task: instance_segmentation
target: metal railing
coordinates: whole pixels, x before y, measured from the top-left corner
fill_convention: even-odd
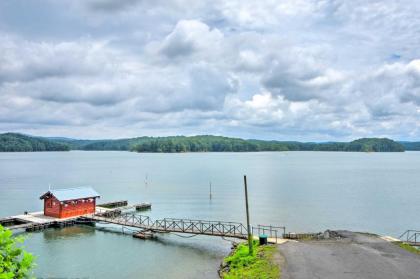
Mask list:
[[[146,228],[153,226],[153,222],[149,216],[142,215],[130,213],[111,212],[107,212],[104,214],[93,214],[89,216],[82,217],[82,219],[85,218],[111,223],[123,225],[128,226],[133,226],[148,229]]]
[[[196,234],[211,235],[242,238],[247,238],[247,229],[243,224],[234,222],[212,221],[201,220],[183,219],[165,218],[160,220],[156,220],[153,225],[156,230],[163,231],[178,232]]]
[[[420,245],[420,230],[406,230],[399,238],[399,239],[406,242],[410,244],[419,245]]]
[[[247,228],[241,223],[235,222],[214,221],[187,219],[167,218],[155,220],[153,221],[149,216],[141,215],[134,213],[108,212],[101,214],[95,214],[83,217],[95,221],[117,224],[124,226],[128,226],[159,232],[173,232],[195,234],[208,235],[246,239],[248,234]],[[257,230],[259,235],[261,232],[268,235],[268,237],[277,239],[281,237],[278,231],[281,230],[284,234],[285,230],[285,227],[268,226],[260,225],[252,228],[252,233],[257,232]]]
[[[190,219],[180,219],[168,218],[152,221],[150,217],[133,213],[107,212],[104,214],[99,214],[81,217],[97,221],[140,228],[160,232],[175,232],[195,234],[210,235],[230,237],[241,238],[247,238],[247,230],[241,223],[217,221],[194,220]]]
[[[272,238],[275,239],[276,244],[279,238],[283,238],[286,232],[286,227],[282,226],[262,225],[257,225],[257,227],[252,227],[252,232],[253,236],[256,232],[259,236],[260,235],[262,234],[267,235],[268,238]]]

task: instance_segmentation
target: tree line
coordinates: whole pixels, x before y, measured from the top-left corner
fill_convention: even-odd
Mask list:
[[[6,133],[4,134],[0,134],[0,152],[22,152],[45,151],[66,151],[71,150],[69,146],[65,144],[52,141],[45,139],[38,138],[14,133]]]
[[[165,153],[190,152],[248,152],[271,151],[331,151],[354,152],[401,152],[405,150],[404,145],[387,138],[364,138],[348,142],[328,142],[324,143],[285,141],[245,140],[245,139],[206,135],[197,136],[141,137],[125,139],[111,140],[80,140],[61,138],[41,138],[28,136],[19,134],[8,133],[0,135],[0,151],[56,151],[79,150],[112,150],[142,152]]]
[[[392,140],[384,138],[368,138],[360,139],[347,143],[338,142],[324,143],[312,143],[290,142],[273,141],[249,140],[212,136],[194,136],[192,137],[177,137],[155,138],[148,138],[132,146],[131,150],[138,152],[167,152],[171,153],[178,152],[247,152],[270,151],[332,151],[355,152],[404,152],[404,146]]]

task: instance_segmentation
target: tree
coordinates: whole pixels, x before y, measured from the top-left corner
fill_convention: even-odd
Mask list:
[[[25,251],[21,245],[23,242],[23,237],[12,237],[12,232],[0,225],[0,279],[14,279],[27,278],[31,276],[31,270],[34,266],[33,260],[34,260],[33,255]]]

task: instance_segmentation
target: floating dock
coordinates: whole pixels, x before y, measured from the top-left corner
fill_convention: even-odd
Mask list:
[[[147,210],[151,209],[151,203],[142,203],[134,205],[136,210],[140,211]]]
[[[20,230],[20,229],[28,231],[35,231],[45,229],[51,227],[62,227],[66,226],[73,225],[77,222],[78,217],[64,218],[62,219],[46,216],[41,212],[33,212],[30,213],[8,217],[0,219],[0,224],[6,228],[10,230]]]
[[[147,230],[145,231],[141,231],[133,234],[134,239],[135,238],[144,239],[149,239],[154,238],[154,235],[152,231]]]
[[[128,205],[128,201],[126,200],[120,200],[122,201],[117,201],[105,203],[95,205],[98,207],[109,208],[111,208],[110,209],[118,207],[123,207]]]
[[[66,218],[57,218],[46,216],[41,212],[26,213],[22,215],[18,215],[0,219],[0,224],[6,228],[12,230],[17,230],[22,229],[30,232],[41,230],[52,227],[57,228],[79,224],[88,224],[103,223],[119,225],[123,227],[130,227],[134,229],[133,237],[143,239],[148,239],[153,238],[155,233],[184,233],[192,235],[203,235],[234,238],[241,239],[247,239],[248,235],[246,227],[241,223],[234,222],[216,221],[183,219],[165,218],[164,219],[152,220],[149,216],[141,215],[135,212],[123,212],[133,208],[137,211],[150,209],[152,205],[146,202],[132,205],[128,205],[128,201],[122,201],[110,202],[97,205],[94,213]],[[282,227],[264,226],[260,225],[252,230],[265,233],[272,242],[277,243],[278,237],[278,229],[286,229]]]
[[[24,230],[29,232],[41,230],[52,227],[59,228],[69,226],[80,223],[86,223],[86,220],[81,221],[80,217],[86,216],[91,214],[66,218],[57,218],[43,215],[45,213],[41,211],[39,212],[32,212],[3,218],[0,218],[0,225],[10,230]],[[128,205],[128,201],[124,200],[117,201],[100,204],[96,206],[96,211],[95,215],[102,216],[111,216],[120,215],[125,210],[133,209],[138,210],[147,210],[151,208],[151,203],[141,203],[132,205]]]
[[[139,204],[128,205],[128,201],[124,200],[120,201],[112,202],[100,204],[96,206],[96,214],[107,217],[122,214],[124,210],[125,211],[134,209],[138,211],[142,211],[151,209],[152,204],[148,202],[139,203]]]

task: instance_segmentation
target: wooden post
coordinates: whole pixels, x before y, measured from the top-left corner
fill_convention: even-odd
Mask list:
[[[209,186],[210,188],[210,194],[209,197],[211,201],[212,198],[212,186],[211,181]]]
[[[249,218],[249,211],[248,198],[247,183],[247,179],[245,174],[244,176],[244,180],[245,194],[246,210],[247,224],[248,238],[249,254],[252,255],[253,251],[253,241],[252,236],[250,223]]]

